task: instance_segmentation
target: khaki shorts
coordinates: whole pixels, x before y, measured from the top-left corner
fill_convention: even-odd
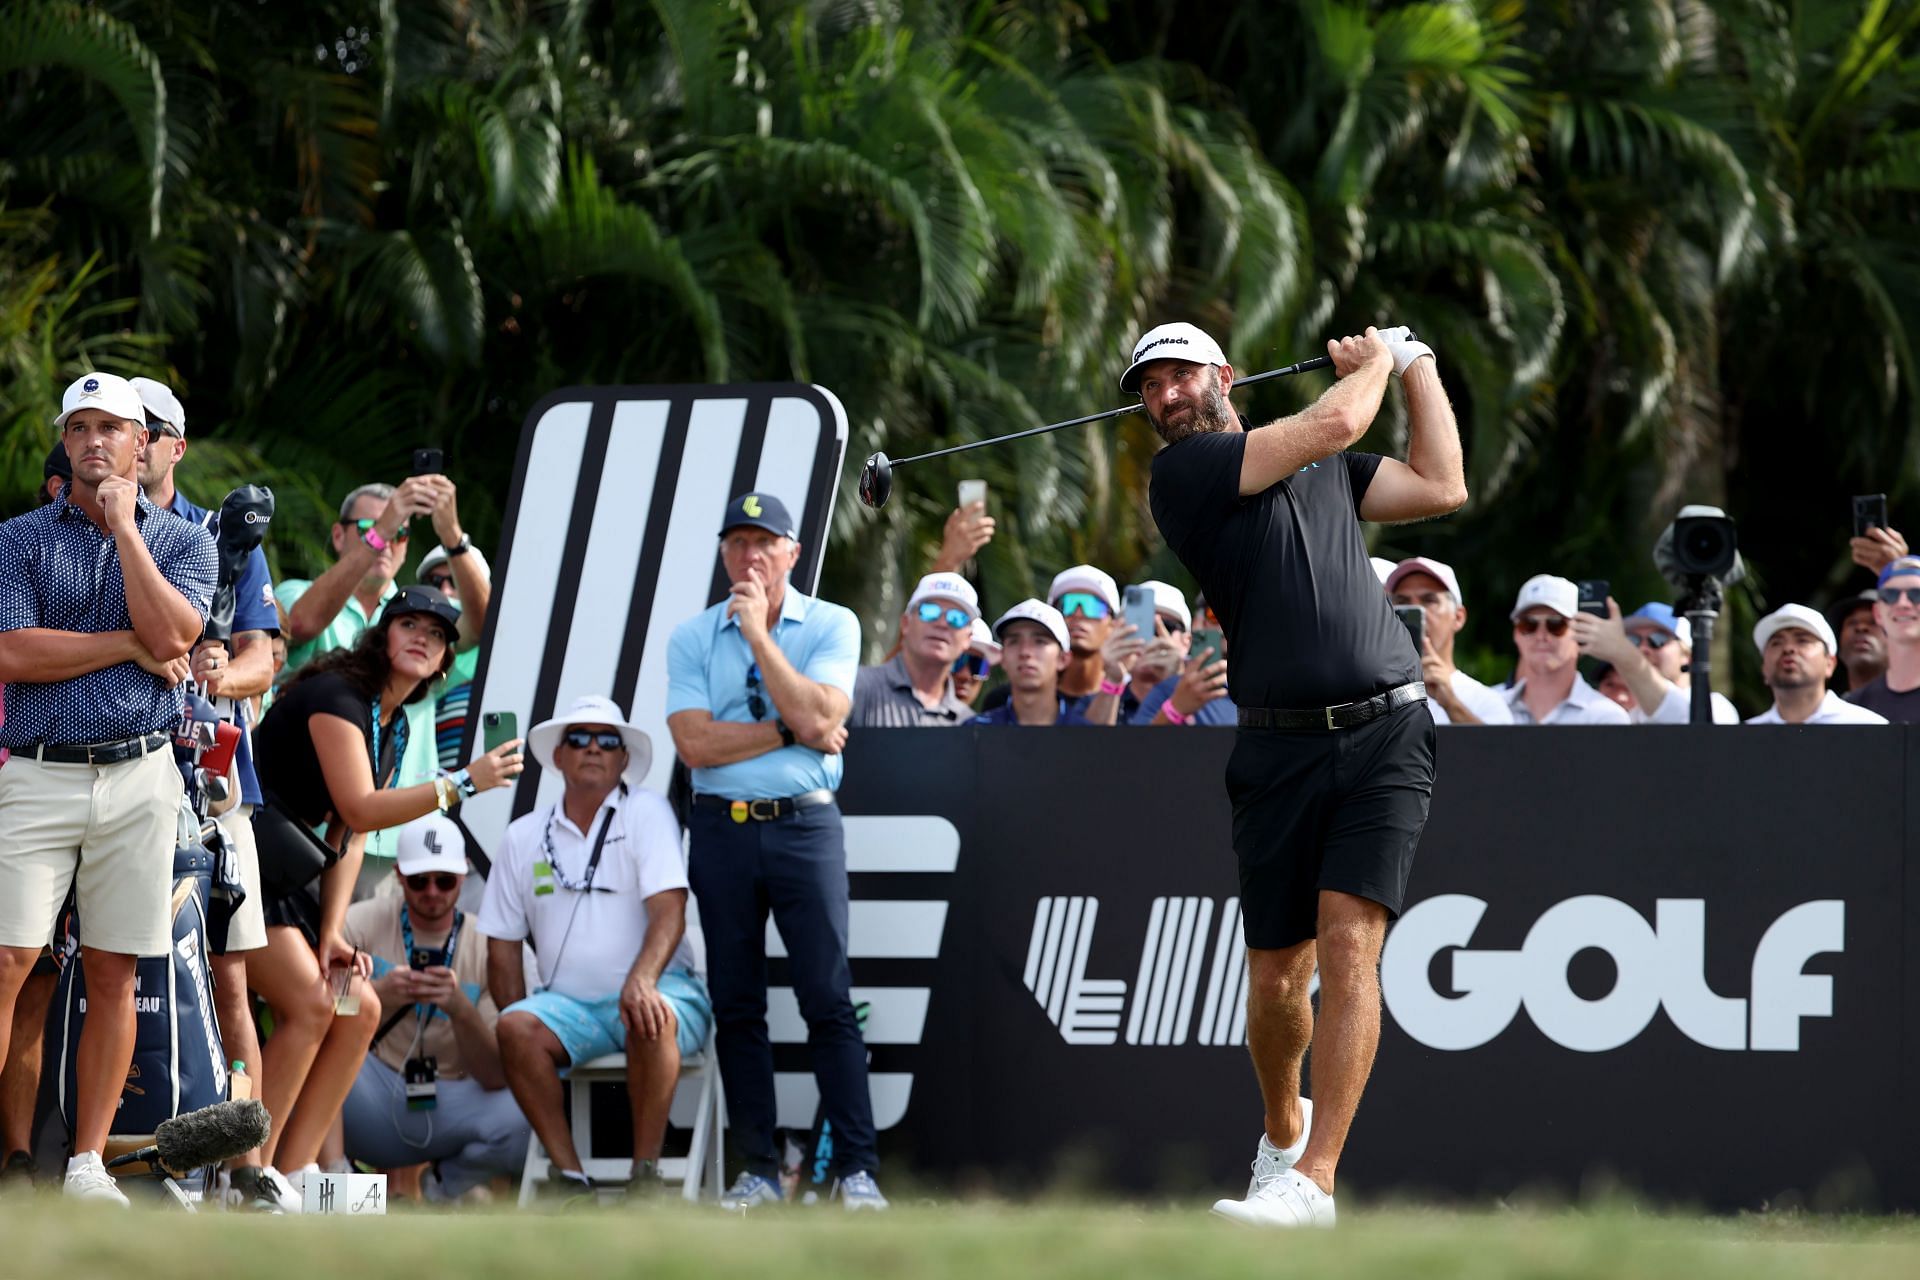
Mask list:
[[[230,921],[225,954],[230,954],[263,948],[268,942],[264,917],[264,894],[262,889],[257,849],[250,820],[254,805],[242,802],[215,819],[236,864],[240,881],[247,896]]]
[[[39,948],[48,945],[69,887],[76,884],[83,946],[106,952],[144,956],[167,954],[171,949],[173,868],[184,786],[169,748],[139,758],[109,765],[46,763],[16,752],[0,772],[0,935],[0,946]]]

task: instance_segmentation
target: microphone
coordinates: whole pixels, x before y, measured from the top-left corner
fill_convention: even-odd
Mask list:
[[[222,1102],[161,1122],[155,1130],[155,1143],[108,1162],[108,1170],[139,1162],[157,1167],[177,1177],[236,1158],[263,1145],[271,1133],[271,1117],[259,1098]]]
[[[259,546],[267,533],[275,511],[275,501],[271,490],[263,486],[245,485],[230,492],[208,527],[215,540],[217,559],[216,587],[204,633],[209,638],[225,641],[231,638],[235,604],[234,588],[252,551]]]

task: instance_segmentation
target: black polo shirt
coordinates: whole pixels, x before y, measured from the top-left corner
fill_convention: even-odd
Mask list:
[[[1310,709],[1362,699],[1420,678],[1419,660],[1370,562],[1358,519],[1358,506],[1382,460],[1380,455],[1344,452],[1310,465],[1259,494],[1241,497],[1238,490],[1247,433],[1239,431],[1193,435],[1160,451],[1152,461],[1150,509],[1165,541],[1195,578],[1225,628],[1233,700],[1242,707]]]

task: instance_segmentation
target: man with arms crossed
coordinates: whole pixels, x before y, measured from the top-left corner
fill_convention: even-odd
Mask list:
[[[1401,906],[1414,850],[1427,817],[1434,772],[1434,726],[1420,682],[1420,664],[1370,562],[1357,520],[1406,521],[1453,511],[1467,499],[1458,429],[1427,347],[1401,328],[1328,343],[1338,382],[1300,414],[1249,432],[1228,403],[1234,372],[1214,339],[1188,323],[1151,330],[1136,346],[1120,386],[1141,395],[1147,415],[1167,445],[1152,461],[1151,510],[1166,541],[1196,578],[1224,625],[1240,731],[1227,769],[1249,965],[1248,1034],[1266,1113],[1247,1197],[1217,1202],[1213,1212],[1249,1224],[1282,1227],[1333,1225],[1335,1170],[1377,1047],[1381,1003],[1377,965],[1387,924]],[[1408,462],[1345,451],[1369,429],[1393,374],[1402,376],[1411,427]],[[1315,1108],[1299,1095],[1300,1067],[1313,1042]],[[1317,962],[1322,982],[1318,1031],[1307,991]]]

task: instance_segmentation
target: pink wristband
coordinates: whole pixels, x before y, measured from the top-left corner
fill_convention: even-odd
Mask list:
[[[1103,695],[1118,697],[1124,694],[1126,690],[1126,685],[1122,683],[1116,683],[1103,678],[1099,687],[1099,693]]]
[[[361,535],[364,542],[371,548],[377,552],[384,552],[390,545],[389,541],[375,529],[370,528]]]
[[[1183,725],[1189,722],[1190,717],[1178,711],[1169,701],[1163,704],[1161,711],[1170,725]]]

